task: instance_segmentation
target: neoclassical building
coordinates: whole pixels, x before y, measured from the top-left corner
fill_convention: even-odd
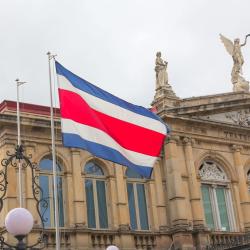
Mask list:
[[[56,122],[56,140],[58,201],[61,249],[88,250],[101,250],[112,244],[117,246],[122,250],[218,249],[225,249],[230,246],[243,245],[250,241],[247,237],[250,225],[250,94],[246,92],[235,92],[183,99],[177,97],[170,86],[159,83],[152,104],[160,117],[171,126],[171,135],[164,143],[161,155],[155,165],[151,179],[146,179],[127,168],[108,161],[97,158],[85,151],[75,148],[66,148],[62,146],[60,131],[60,118],[59,110],[55,110]],[[36,171],[39,183],[43,190],[43,198],[48,202],[48,208],[40,207],[45,219],[46,249],[55,249],[55,225],[54,218],[50,123],[50,112],[48,107],[21,103],[21,139],[25,152],[37,166]],[[16,114],[16,102],[4,101],[0,104],[0,159],[6,158],[6,151],[13,152],[17,143]],[[15,240],[5,232],[4,219],[9,210],[18,206],[17,169],[11,166],[8,173],[9,183],[3,209],[0,214],[1,231],[8,243]],[[41,223],[35,208],[31,185],[31,172],[27,169],[23,169],[23,201],[26,208],[32,212],[35,222],[33,231],[28,238],[29,245],[36,241]]]

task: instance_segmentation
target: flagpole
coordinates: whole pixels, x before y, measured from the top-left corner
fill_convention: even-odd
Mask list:
[[[54,55],[50,55],[52,54],[49,52],[47,53],[48,57],[49,71],[50,93],[50,101],[51,105],[50,109],[51,117],[51,133],[52,153],[53,177],[54,197],[54,215],[55,219],[56,239],[56,250],[60,250],[60,241],[59,228],[58,209],[58,204],[57,200],[58,196],[57,187],[57,174],[56,163],[55,144],[54,124],[54,114],[53,99],[53,95],[52,91],[53,91],[52,85],[51,68],[51,59],[54,59]]]
[[[19,148],[21,144],[20,129],[20,115],[19,98],[19,87],[25,83],[26,82],[22,82],[18,80],[20,79],[16,79],[17,93],[17,99],[16,103],[17,107],[17,144]],[[20,159],[18,162],[18,178],[19,196],[19,206],[22,207],[23,207],[22,192],[22,170],[21,172],[22,165]]]

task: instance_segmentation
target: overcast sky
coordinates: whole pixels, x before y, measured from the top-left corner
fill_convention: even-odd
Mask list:
[[[232,90],[230,75],[232,64],[232,59],[227,53],[219,39],[219,32],[231,39],[238,37],[243,40],[246,34],[250,33],[250,0],[118,0],[0,0],[0,82],[1,86],[0,99],[16,100],[15,78],[19,78],[28,83],[21,87],[21,101],[45,105],[49,105],[49,93],[47,51],[58,54],[57,60],[67,68],[81,77],[119,97],[138,105],[149,107],[154,95],[155,83],[154,61],[156,52],[161,50],[163,59],[168,60],[168,71],[170,83],[177,96],[181,98],[227,92]],[[248,44],[242,50],[245,60],[243,68],[245,77],[250,81],[250,38]]]

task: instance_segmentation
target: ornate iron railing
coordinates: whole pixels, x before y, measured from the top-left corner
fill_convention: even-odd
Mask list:
[[[43,195],[43,191],[39,185],[38,181],[38,177],[35,173],[38,167],[38,166],[30,161],[32,156],[30,154],[28,157],[24,155],[24,151],[22,145],[19,146],[17,145],[14,153],[6,152],[7,158],[1,161],[2,168],[0,172],[0,212],[2,211],[7,190],[9,182],[8,179],[8,169],[11,167],[18,168],[18,162],[22,162],[22,169],[31,168],[31,184],[33,197],[36,202],[36,209],[39,216],[41,222],[41,226],[39,230],[40,234],[37,240],[34,244],[25,247],[25,249],[38,249],[34,247],[39,245],[39,249],[45,248],[44,227],[44,223],[45,221],[43,216],[46,211],[48,207],[48,203],[46,199],[45,199]],[[4,229],[0,234],[0,249],[18,249],[18,247],[6,242],[4,234],[8,233]],[[41,214],[41,208],[43,208],[43,212]],[[8,248],[4,248],[5,245]]]

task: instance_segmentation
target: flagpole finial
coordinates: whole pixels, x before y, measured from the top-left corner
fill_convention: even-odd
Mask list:
[[[21,81],[17,78],[15,81],[18,87],[19,86],[20,86],[26,83],[27,82],[23,82]]]
[[[55,57],[58,55],[54,54],[50,53],[52,52],[47,52],[47,53],[49,60],[54,59],[55,61]]]

